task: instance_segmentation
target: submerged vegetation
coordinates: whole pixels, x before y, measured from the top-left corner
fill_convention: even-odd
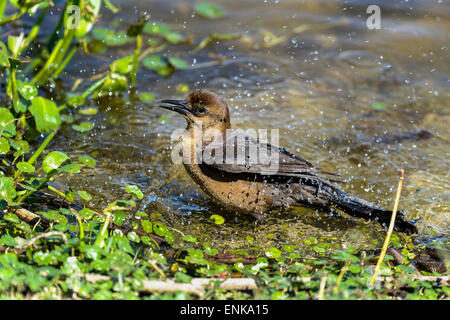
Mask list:
[[[311,237],[303,242],[265,247],[255,246],[253,237],[247,236],[247,249],[222,253],[208,241],[185,233],[153,219],[151,213],[137,210],[135,205],[144,198],[144,193],[135,185],[127,185],[125,199],[113,199],[100,213],[87,206],[92,197],[86,190],[60,190],[51,183],[55,177],[72,175],[95,168],[97,162],[91,154],[83,154],[74,159],[50,146],[64,126],[82,134],[93,129],[95,124],[88,119],[100,111],[90,101],[128,93],[133,95],[139,69],[144,68],[164,77],[169,77],[181,69],[193,68],[187,61],[171,52],[164,54],[166,46],[181,44],[191,47],[193,53],[225,41],[250,41],[239,34],[223,34],[211,33],[209,37],[194,40],[162,23],[154,21],[144,15],[125,30],[95,27],[101,10],[119,10],[108,0],[76,0],[58,1],[34,0],[0,0],[0,82],[3,89],[0,93],[0,205],[0,297],[4,299],[139,299],[389,299],[449,299],[448,277],[442,276],[445,266],[434,254],[408,236],[393,234],[390,246],[374,285],[369,284],[379,252],[376,245],[372,251],[362,251],[352,247],[344,249],[336,248],[331,240]],[[58,81],[77,52],[100,54],[110,47],[120,47],[125,45],[133,46],[133,52],[112,62],[108,70],[89,79],[76,81],[68,92],[58,92]],[[193,11],[205,19],[221,19],[227,14],[218,4],[197,3]],[[60,8],[57,24],[49,35],[42,36],[41,28],[53,6]],[[262,42],[253,45],[266,48],[286,39],[266,33]],[[32,17],[33,25],[16,34],[15,27],[25,15]],[[136,96],[144,103],[152,103],[156,96],[154,92],[141,92]],[[223,63],[227,58],[210,53],[213,61],[203,63],[207,66]],[[225,219],[219,214],[210,215],[211,224],[223,225]],[[79,20],[74,28],[76,10],[68,10],[74,6],[80,10]],[[373,110],[385,110],[386,104],[374,103]],[[185,94],[187,87],[180,82],[175,89]],[[163,281],[166,286],[155,290],[155,281]],[[223,280],[239,279],[227,286]],[[200,284],[196,278],[212,280]]]

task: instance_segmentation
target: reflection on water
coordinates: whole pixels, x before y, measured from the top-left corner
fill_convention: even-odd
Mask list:
[[[137,13],[147,10],[153,20],[168,23],[174,30],[184,33],[197,43],[211,32],[226,33],[234,32],[243,34],[241,40],[227,41],[192,54],[193,46],[173,45],[166,49],[166,53],[186,59],[193,66],[166,78],[142,69],[138,73],[137,91],[152,91],[159,98],[180,98],[185,94],[175,91],[176,84],[185,83],[191,88],[206,88],[221,94],[229,103],[234,127],[242,128],[280,128],[280,144],[326,170],[340,174],[344,178],[343,188],[348,192],[392,208],[400,168],[405,168],[406,176],[401,202],[410,219],[420,218],[418,225],[423,236],[427,228],[448,236],[450,212],[448,204],[449,176],[449,57],[450,3],[442,1],[258,1],[254,0],[218,1],[227,11],[227,18],[215,21],[206,20],[191,14],[193,1],[122,1],[123,29],[135,21]],[[110,201],[125,194],[125,185],[137,184],[147,195],[138,207],[171,226],[226,248],[247,248],[246,236],[252,236],[258,246],[277,245],[281,243],[298,243],[312,236],[330,241],[339,246],[373,247],[376,240],[382,241],[384,233],[377,223],[301,208],[275,213],[264,224],[257,224],[249,217],[237,216],[215,206],[186,174],[183,167],[170,162],[170,134],[175,128],[184,127],[184,120],[169,112],[143,104],[132,94],[126,97],[101,100],[101,113],[92,118],[99,127],[86,135],[67,130],[67,140],[55,146],[73,154],[90,152],[98,159],[98,167],[70,180],[69,184],[94,195],[91,205],[99,209]],[[81,56],[72,65],[66,83],[80,76],[80,64],[86,68],[82,76],[109,69],[109,62],[130,52],[131,47],[124,47],[91,57]],[[366,7],[376,3],[381,7],[382,30],[366,29]],[[196,68],[199,63],[211,61],[210,52],[226,57],[224,64]],[[226,218],[225,224],[217,226],[208,218],[217,212]],[[106,9],[100,23],[107,26],[112,19]]]

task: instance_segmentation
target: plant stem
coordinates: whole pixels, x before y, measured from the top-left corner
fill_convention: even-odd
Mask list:
[[[58,77],[59,75],[64,69],[68,63],[69,63],[76,51],[78,46],[74,46],[68,54],[64,60],[58,67],[52,75],[51,78],[53,79]]]
[[[56,133],[56,130],[53,130],[45,139],[43,142],[35,152],[30,158],[27,162],[28,163],[32,165],[37,159],[42,152],[47,146],[48,144],[52,139]]]
[[[55,59],[57,55],[60,51],[64,41],[63,39],[60,39],[53,50],[49,57],[47,61],[38,73],[31,81],[31,83],[35,84],[40,82],[41,78],[46,74],[50,66],[51,66]]]
[[[0,20],[0,27],[7,23],[17,20],[24,14],[26,13],[27,9],[25,8],[21,8],[20,11],[18,11],[15,13],[9,16],[4,18],[5,19]]]
[[[136,48],[134,52],[133,66],[132,70],[130,74],[130,86],[132,87],[135,85],[136,79],[137,74],[139,65],[139,56],[141,52],[142,46],[142,35],[140,34],[136,36]]]
[[[94,91],[104,83],[109,77],[109,72],[108,74],[99,80],[97,81],[87,89],[83,92],[81,96],[84,98],[86,98]]]
[[[384,243],[383,247],[381,252],[376,266],[372,277],[370,283],[370,285],[374,285],[378,274],[382,264],[389,244],[392,233],[394,228],[397,210],[398,210],[398,205],[400,198],[401,192],[404,176],[404,171],[405,170],[401,169],[395,202],[388,230]]]
[[[51,177],[58,171],[54,170],[54,173],[48,174],[35,189],[35,190],[30,191],[25,194],[18,200],[18,204],[20,205],[21,204],[30,196],[36,192],[42,189],[48,183],[51,178]]]

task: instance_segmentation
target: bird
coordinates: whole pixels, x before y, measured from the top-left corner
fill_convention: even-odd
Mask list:
[[[188,123],[184,133],[177,140],[183,147],[182,151],[190,151],[182,162],[188,174],[201,189],[220,206],[231,212],[249,214],[262,221],[274,210],[298,206],[309,207],[325,211],[336,208],[350,215],[368,220],[376,220],[384,226],[388,225],[393,212],[376,204],[346,193],[338,185],[337,175],[320,169],[301,157],[290,152],[283,148],[246,134],[242,130],[234,136],[229,134],[232,130],[228,105],[218,94],[202,89],[196,89],[188,94],[184,100],[160,100],[158,106],[181,114]],[[406,220],[404,211],[398,211],[393,229],[397,231],[409,234],[417,233],[417,226]],[[270,155],[269,160],[277,161],[274,165],[268,161],[248,161],[250,153],[256,149],[259,155]],[[239,151],[244,152],[244,161],[235,161]],[[242,137],[245,144],[235,147],[236,141]],[[231,159],[226,158],[227,146],[232,150]]]

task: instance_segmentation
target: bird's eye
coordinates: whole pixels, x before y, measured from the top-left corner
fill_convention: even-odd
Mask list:
[[[197,107],[197,112],[202,114],[206,112],[206,108],[204,107],[199,107],[198,109]]]

